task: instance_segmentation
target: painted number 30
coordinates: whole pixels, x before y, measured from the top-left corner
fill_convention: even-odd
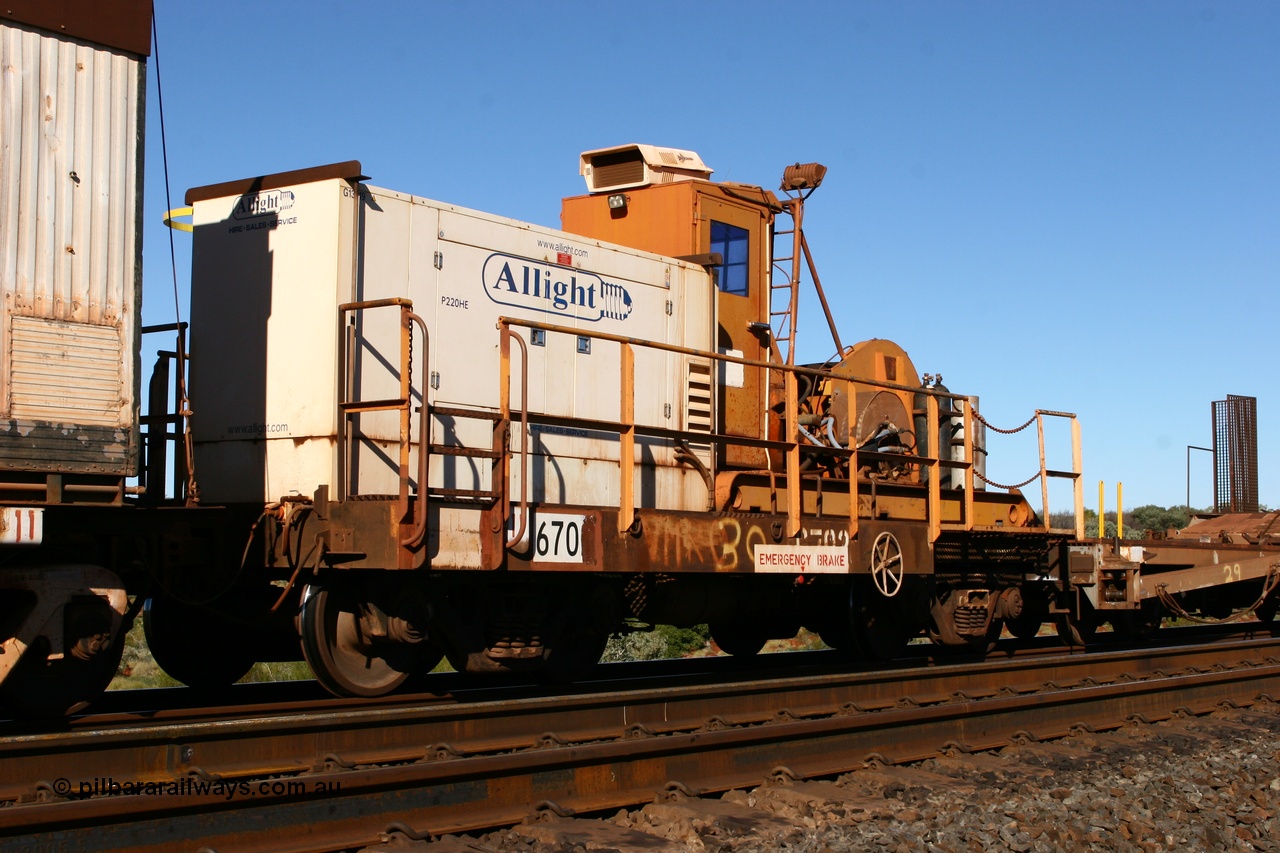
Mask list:
[[[534,560],[538,561],[583,563],[582,548],[582,534],[585,516],[556,515],[544,516],[537,521],[536,527]]]

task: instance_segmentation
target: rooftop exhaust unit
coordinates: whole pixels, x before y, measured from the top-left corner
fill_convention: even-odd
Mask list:
[[[585,177],[589,193],[609,192],[685,180],[708,179],[712,171],[695,152],[685,150],[638,144],[631,144],[583,152],[580,156],[580,173]]]

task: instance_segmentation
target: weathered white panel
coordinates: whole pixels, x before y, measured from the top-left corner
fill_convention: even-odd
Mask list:
[[[0,278],[8,307],[17,314],[110,325],[133,312],[138,259],[137,210],[139,129],[137,102],[144,67],[136,58],[61,40],[18,26],[0,25],[0,65],[4,70],[0,105],[0,210],[4,212],[0,235]]]
[[[56,446],[45,447],[43,437],[0,451],[1,457],[23,467],[128,472],[136,455],[135,407],[137,311],[140,283],[140,115],[145,66],[139,59],[57,37],[8,21],[0,24],[0,308],[0,416],[14,420],[20,433],[24,419],[33,417],[65,427],[48,434]],[[64,443],[80,426],[125,428],[126,433],[80,434],[79,447],[93,463],[67,458]],[[60,359],[72,368],[59,372],[48,369]],[[103,441],[111,445],[94,449],[81,445]]]
[[[16,419],[102,426],[127,426],[130,413],[120,411],[123,390],[120,365],[124,356],[118,328],[37,318],[14,317],[12,323],[13,359],[11,363],[12,379],[12,417]]]
[[[396,297],[409,297],[428,325],[429,335],[435,291],[435,257],[439,210],[402,194],[379,191],[372,202],[361,206],[361,238],[358,253],[360,271],[355,284],[354,301],[366,301]],[[398,399],[401,389],[400,308],[390,306],[361,311],[350,318],[354,323],[352,335],[353,400]],[[352,418],[352,435],[365,437],[354,446],[351,474],[351,491],[362,494],[397,494],[399,489],[398,451],[400,415],[396,410],[358,414]],[[419,329],[414,328],[409,371],[415,406],[421,404],[425,381],[422,371],[424,353]],[[414,416],[412,429],[416,441],[418,418]],[[410,468],[416,472],[416,460]]]
[[[197,466],[204,496],[211,501],[261,500],[265,491],[270,501],[294,492],[310,495],[316,486],[333,481],[336,459],[333,451],[337,420],[337,305],[348,300],[349,269],[341,270],[343,231],[341,209],[354,203],[342,194],[347,183],[333,179],[286,188],[198,202],[194,207],[191,374],[192,427],[198,450]],[[234,451],[213,446],[223,442],[265,444],[258,452]],[[236,469],[205,473],[220,460],[242,459]],[[323,453],[305,441],[322,437]]]
[[[341,181],[331,180],[291,188],[196,203],[193,218],[196,236],[193,257],[192,326],[191,398],[197,413],[192,422],[199,441],[250,438],[282,439],[334,434],[336,426],[336,378],[337,305],[344,300],[337,289]]]
[[[531,455],[529,461],[529,484],[528,499],[533,502],[582,506],[618,506],[620,485],[617,462],[539,455]],[[636,470],[633,499],[637,506],[674,510],[702,510],[707,506],[707,490],[699,474],[691,468],[648,464]],[[520,493],[518,460],[512,470],[512,489],[509,495],[513,503],[517,502]]]

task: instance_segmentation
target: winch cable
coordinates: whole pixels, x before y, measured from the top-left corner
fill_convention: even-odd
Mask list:
[[[187,358],[184,335],[181,330],[181,317],[180,300],[176,268],[176,251],[172,227],[168,234],[170,253],[175,325],[178,330],[177,342],[177,404],[178,414],[182,419],[183,445],[187,475],[186,501],[188,505],[199,504],[199,490],[196,478],[190,422],[191,413],[187,390],[186,374]],[[166,199],[166,210],[172,211],[170,184],[161,77],[161,67],[158,37],[157,15],[153,7],[152,21],[153,39],[153,52],[156,80],[157,101],[160,121],[161,149]]]

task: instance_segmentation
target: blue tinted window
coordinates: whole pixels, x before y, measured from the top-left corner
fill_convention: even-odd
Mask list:
[[[711,242],[710,251],[722,254],[723,262],[717,269],[718,288],[723,292],[738,295],[748,295],[748,233],[746,229],[713,220],[711,224]]]

